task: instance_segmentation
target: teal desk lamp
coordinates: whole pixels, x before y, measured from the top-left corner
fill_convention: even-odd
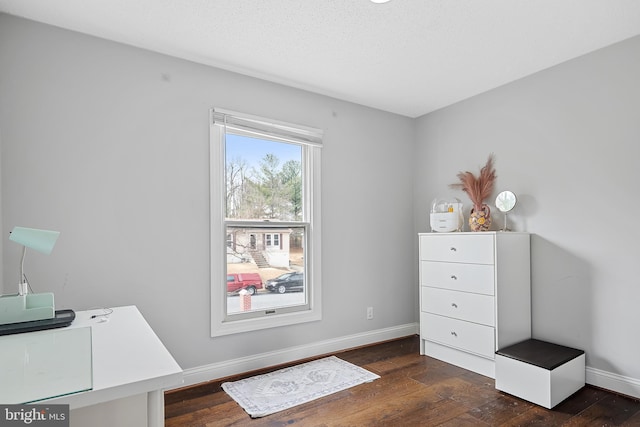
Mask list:
[[[17,295],[6,295],[0,296],[0,325],[55,318],[54,299],[52,293],[30,293],[29,285],[24,272],[24,264],[27,247],[47,255],[51,253],[60,233],[55,231],[42,230],[20,227],[14,227],[10,235],[9,239],[23,246],[20,264],[20,275]]]

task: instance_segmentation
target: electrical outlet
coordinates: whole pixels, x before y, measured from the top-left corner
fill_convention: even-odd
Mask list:
[[[373,307],[367,307],[367,314],[366,316],[367,320],[370,320],[374,318]]]

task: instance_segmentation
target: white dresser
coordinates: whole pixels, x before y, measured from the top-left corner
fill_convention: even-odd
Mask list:
[[[419,233],[420,327],[421,353],[493,378],[495,377],[495,351],[531,337],[530,245],[529,233],[509,232],[456,232],[452,233]]]

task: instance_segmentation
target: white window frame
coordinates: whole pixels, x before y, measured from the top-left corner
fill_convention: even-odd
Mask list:
[[[211,336],[215,337],[307,322],[322,320],[321,287],[321,205],[321,146],[322,134],[321,130],[263,118],[214,107],[210,112],[210,256],[211,288]],[[229,319],[226,313],[226,255],[227,241],[225,225],[225,146],[224,142],[225,128],[219,119],[221,115],[237,120],[240,127],[247,123],[259,130],[258,137],[269,134],[271,139],[295,143],[303,145],[303,170],[307,175],[304,181],[304,203],[303,210],[308,229],[305,251],[306,264],[305,273],[308,289],[308,304],[304,310],[297,311],[277,310],[268,310],[253,317],[238,319]],[[302,131],[302,135],[308,133],[311,137],[309,141],[288,138],[287,130]],[[250,128],[246,133],[251,134]]]
[[[280,239],[281,233],[266,233],[265,236],[265,247],[269,249],[271,249],[276,248],[276,249],[280,248],[281,243]]]

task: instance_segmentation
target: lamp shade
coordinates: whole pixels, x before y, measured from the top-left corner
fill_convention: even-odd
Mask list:
[[[10,240],[42,253],[49,255],[52,251],[59,236],[60,232],[54,231],[36,229],[20,227],[15,226],[12,231],[9,238]]]

